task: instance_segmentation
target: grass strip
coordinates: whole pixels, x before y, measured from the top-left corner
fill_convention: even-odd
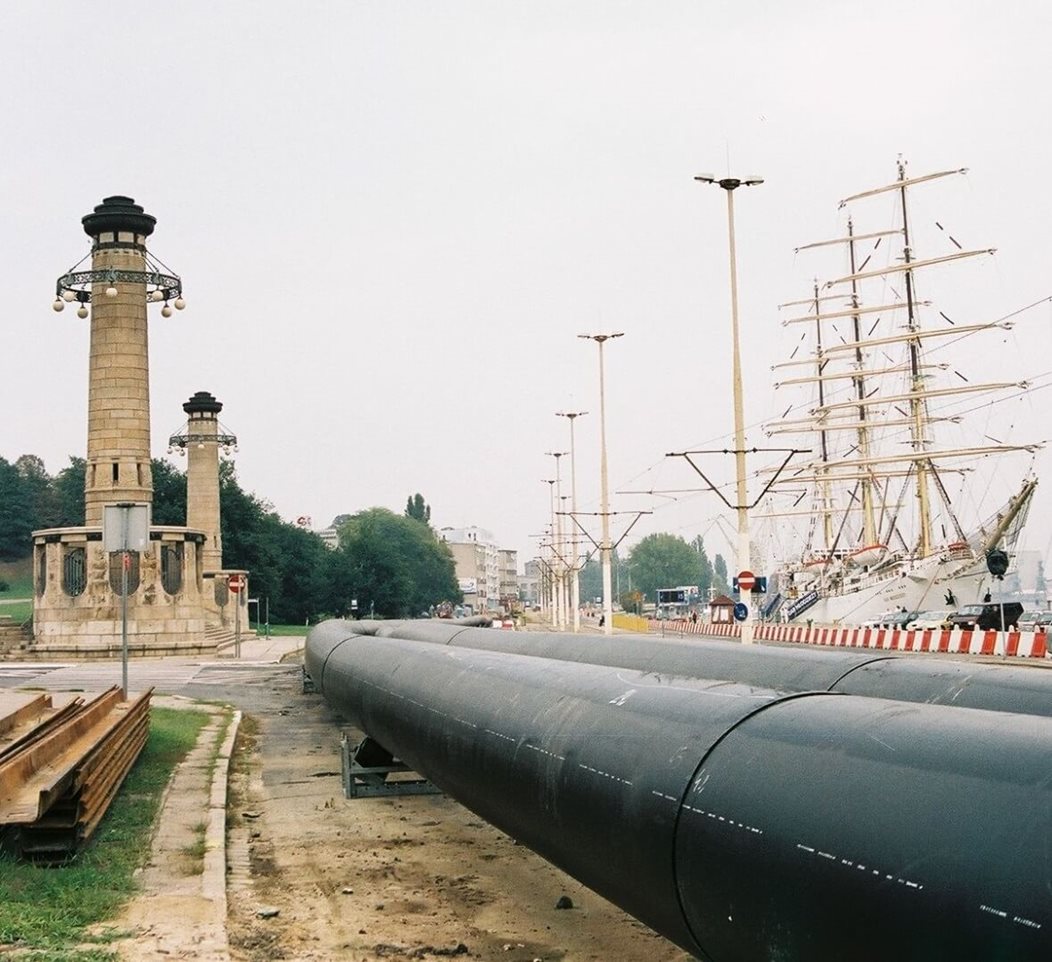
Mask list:
[[[208,713],[151,707],[150,737],[88,847],[72,863],[57,867],[43,867],[20,861],[8,852],[0,852],[0,953],[27,962],[106,962],[117,958],[116,954],[100,946],[93,947],[84,943],[106,941],[87,937],[88,927],[113,917],[136,890],[134,872],[148,860],[153,827],[163,794],[174,768],[195,745],[200,730],[209,720]]]
[[[311,626],[299,624],[295,625],[280,625],[272,623],[269,627],[270,636],[279,637],[307,636]],[[265,637],[266,633],[266,625],[255,624],[253,627],[259,637]]]
[[[0,615],[5,615],[10,617],[13,622],[20,624],[29,619],[33,613],[33,604],[32,600],[23,600],[7,604],[0,605]],[[6,598],[6,595],[0,595],[0,599]]]

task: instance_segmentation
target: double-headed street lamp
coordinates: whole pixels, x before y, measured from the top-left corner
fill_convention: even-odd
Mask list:
[[[602,521],[602,534],[600,548],[602,567],[603,595],[603,619],[604,633],[608,635],[612,634],[612,597],[610,521],[608,490],[607,459],[605,423],[605,392],[603,348],[606,341],[623,336],[624,331],[606,334],[579,334],[579,338],[592,340],[597,343],[599,351],[600,419],[601,451],[600,480],[600,513]]]
[[[571,549],[571,565],[572,569],[570,585],[571,593],[572,628],[575,633],[580,631],[580,602],[578,541],[576,531],[571,527],[573,539]],[[570,426],[571,488],[571,517],[576,525],[577,497],[575,461],[575,446],[574,425],[575,419],[588,413],[584,411],[569,411],[567,412],[556,412],[556,416],[567,418]]]
[[[736,507],[738,526],[738,571],[747,570],[750,565],[750,546],[747,502],[745,437],[739,338],[734,213],[734,191],[741,186],[755,186],[763,183],[763,179],[758,177],[742,179],[727,177],[721,179],[707,173],[693,177],[698,182],[717,185],[725,190],[727,198],[730,274],[733,363],[733,394],[737,495]],[[742,644],[751,644],[753,640],[751,606],[742,624]]]

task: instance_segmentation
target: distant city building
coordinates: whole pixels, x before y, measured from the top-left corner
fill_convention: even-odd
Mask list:
[[[339,539],[338,530],[333,524],[328,527],[314,532],[330,550],[336,550],[339,546]]]
[[[445,527],[439,530],[439,536],[449,547],[454,560],[459,587],[464,597],[464,605],[470,605],[474,612],[496,610],[500,607],[501,587],[501,574],[500,551],[492,533],[475,525],[462,528]]]
[[[502,601],[506,604],[519,600],[517,551],[513,549],[498,549],[499,577],[499,590]]]
[[[520,599],[524,605],[530,608],[541,606],[541,596],[543,581],[543,569],[539,559],[532,559],[524,564],[524,573],[518,577]]]

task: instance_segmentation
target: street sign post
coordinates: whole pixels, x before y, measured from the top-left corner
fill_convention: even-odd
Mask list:
[[[245,585],[243,575],[234,573],[228,576],[227,586],[230,591],[234,592],[235,610],[235,657],[240,658],[241,651],[240,636],[240,612],[241,600],[240,593]]]
[[[122,552],[121,580],[122,662],[122,687],[124,698],[128,700],[128,645],[127,616],[128,575],[131,564],[130,552],[134,550],[139,553],[146,551],[149,541],[150,505],[145,503],[121,502],[103,507],[103,544],[106,552]]]

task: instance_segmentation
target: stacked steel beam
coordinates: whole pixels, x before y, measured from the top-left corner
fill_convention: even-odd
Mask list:
[[[149,725],[149,708],[152,689],[128,701],[116,686],[92,698],[75,697],[56,707],[50,695],[40,694],[0,703],[0,828],[13,828],[21,855],[44,862],[62,862],[71,859],[87,844],[146,742]]]

